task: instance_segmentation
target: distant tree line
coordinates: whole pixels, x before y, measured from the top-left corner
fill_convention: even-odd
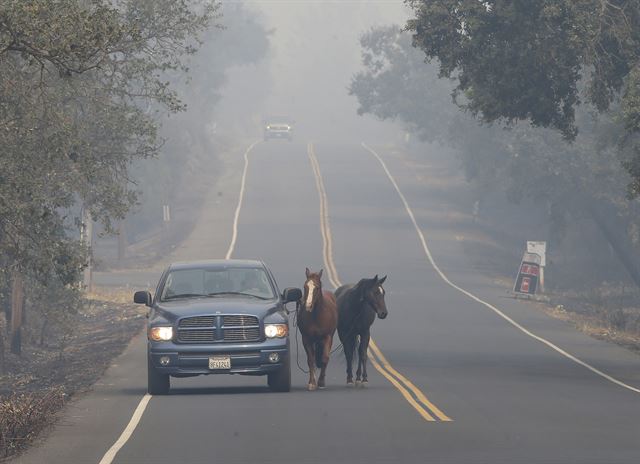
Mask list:
[[[423,51],[427,60],[437,59],[440,77],[452,78],[455,84],[453,96],[460,96],[459,105],[484,122],[501,122],[528,121],[535,127],[549,127],[558,131],[569,141],[574,140],[579,131],[575,115],[578,108],[588,106],[601,114],[611,115],[619,123],[618,146],[625,166],[633,177],[631,193],[637,196],[640,176],[640,146],[637,139],[640,128],[640,2],[632,0],[542,0],[533,2],[524,0],[405,0],[416,16],[407,22],[406,29],[412,33],[413,45]]]
[[[256,64],[267,55],[269,48],[269,33],[256,13],[241,3],[229,3],[219,10],[222,15],[219,21],[222,27],[210,27],[199,37],[202,43],[196,54],[189,56],[185,62],[189,69],[189,73],[171,73],[170,78],[173,87],[187,106],[187,111],[165,115],[159,119],[159,135],[164,142],[155,162],[149,163],[142,159],[134,163],[133,173],[141,193],[141,203],[126,219],[126,234],[130,242],[162,226],[162,205],[167,204],[173,207],[177,198],[183,193],[193,194],[194,185],[185,185],[195,173],[207,172],[218,162],[215,149],[219,149],[221,144],[229,143],[227,134],[220,131],[219,126],[228,127],[229,115],[221,114],[218,105],[222,97],[224,87],[227,83],[227,72],[231,67]],[[269,90],[266,77],[261,92],[266,95]]]
[[[186,108],[166,76],[186,72],[185,57],[195,53],[203,36],[217,17],[218,5],[210,0],[6,0],[0,3],[0,285],[7,326],[11,326],[12,348],[19,352],[19,326],[22,315],[11,314],[11,308],[37,290],[51,295],[76,294],[79,275],[87,260],[87,250],[79,241],[79,228],[84,212],[110,230],[114,220],[121,219],[136,202],[137,192],[131,178],[132,163],[158,155],[162,142],[158,135],[157,113],[178,113]],[[0,370],[4,346],[0,329]]]
[[[550,235],[558,245],[570,222],[591,220],[634,283],[640,287],[640,270],[637,263],[640,249],[639,189],[640,167],[640,1],[551,1],[501,0],[481,2],[474,0],[407,0],[416,15],[404,26],[375,27],[361,38],[364,70],[354,76],[349,90],[359,101],[359,114],[370,113],[382,119],[397,119],[421,139],[452,147],[458,154],[466,174],[481,193],[503,191],[511,201],[533,203],[547,214]]]

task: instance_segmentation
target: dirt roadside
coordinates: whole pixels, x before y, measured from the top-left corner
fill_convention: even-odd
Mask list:
[[[43,344],[31,339],[28,343],[24,343],[22,356],[7,356],[7,374],[0,376],[0,459],[8,457],[22,450],[43,430],[54,422],[57,413],[71,397],[87,391],[142,328],[145,320],[145,311],[130,302],[130,293],[115,289],[97,291],[88,294],[82,308],[62,325],[50,326]]]
[[[139,254],[129,261],[139,266],[94,273],[94,291],[86,295],[86,301],[82,308],[61,326],[50,330],[47,338],[51,342],[39,343],[36,336],[31,336],[25,345],[22,356],[9,356],[7,374],[0,377],[0,462],[19,453],[51,426],[69,401],[87,392],[145,325],[146,308],[132,304],[132,282],[155,279],[167,262],[181,260],[224,257],[232,233],[231,226],[235,210],[244,160],[243,154],[252,141],[246,141],[220,155],[220,169],[215,177],[209,173],[200,181],[208,183],[209,187],[201,202],[194,206],[192,223],[179,225],[183,233],[173,238],[174,242],[168,247],[159,233],[156,243],[132,244],[132,253]],[[154,280],[149,285],[156,285]]]

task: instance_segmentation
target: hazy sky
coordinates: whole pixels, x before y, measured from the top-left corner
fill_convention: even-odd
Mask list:
[[[268,71],[270,75],[261,80],[273,90],[264,105],[263,112],[289,115],[296,120],[299,131],[324,135],[336,132],[345,133],[364,130],[372,125],[356,115],[357,101],[348,95],[347,90],[351,77],[361,66],[359,39],[362,33],[377,25],[403,24],[410,14],[401,1],[305,1],[263,0],[244,2],[260,14],[267,28],[273,31],[270,38],[271,52],[263,72]],[[234,86],[250,87],[251,75],[231,79],[228,90],[230,95],[238,93]]]

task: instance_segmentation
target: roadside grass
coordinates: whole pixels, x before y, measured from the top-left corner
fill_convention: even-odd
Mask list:
[[[61,409],[65,402],[64,387],[53,387],[40,391],[16,393],[0,398],[0,459],[6,458],[18,452],[44,429],[53,422],[56,412]]]
[[[35,437],[55,421],[56,414],[71,397],[88,389],[98,379],[144,325],[145,310],[131,303],[131,291],[124,289],[99,288],[86,296],[82,309],[62,326],[50,325],[43,344],[39,332],[25,334],[21,356],[7,354],[5,375],[0,376],[0,461],[25,449]]]
[[[604,282],[602,285],[583,292],[574,292],[566,291],[549,294],[549,303],[542,305],[542,310],[551,316],[572,323],[577,329],[598,339],[610,341],[636,352],[640,354],[640,308],[637,303],[640,299],[638,290],[624,286]]]

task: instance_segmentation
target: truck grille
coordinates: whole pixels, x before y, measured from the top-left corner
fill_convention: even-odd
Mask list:
[[[178,330],[178,341],[182,343],[204,343],[211,342],[215,341],[215,329],[197,329],[193,330]]]
[[[200,343],[227,342],[231,343],[257,341],[261,340],[261,334],[259,320],[256,316],[248,315],[208,315],[204,316],[187,317],[180,320],[178,324],[178,332],[177,341],[180,343]]]
[[[189,327],[215,327],[216,316],[199,316],[195,317],[184,318],[180,320],[179,325],[180,328],[185,327],[185,328]]]
[[[234,327],[241,326],[239,327],[248,326],[259,326],[258,318],[254,316],[244,315],[224,315],[223,318],[223,327]]]
[[[224,336],[224,341],[233,342],[256,341],[260,339],[260,331],[258,326],[253,328],[228,328],[223,330]]]

